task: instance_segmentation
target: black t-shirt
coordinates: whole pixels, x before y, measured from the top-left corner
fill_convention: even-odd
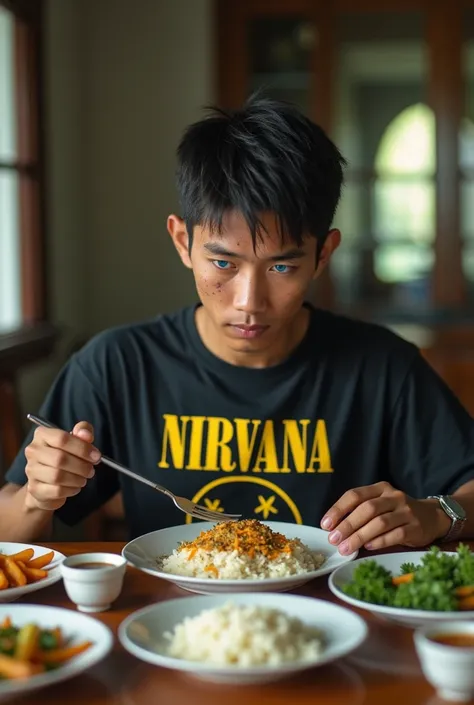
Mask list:
[[[39,413],[68,431],[81,419],[95,425],[96,445],[103,453],[175,492],[211,508],[256,518],[318,525],[323,514],[347,489],[386,480],[417,499],[432,494],[453,492],[462,484],[474,478],[474,423],[465,410],[415,348],[384,328],[313,309],[307,335],[291,357],[279,365],[263,369],[236,367],[216,357],[204,346],[195,324],[195,306],[144,323],[116,328],[99,334],[68,362],[57,379]],[[79,495],[70,499],[57,513],[64,522],[74,525],[122,489],[130,536],[189,521],[167,497],[100,464],[94,478]],[[22,449],[7,474],[7,481],[23,485],[25,461]]]

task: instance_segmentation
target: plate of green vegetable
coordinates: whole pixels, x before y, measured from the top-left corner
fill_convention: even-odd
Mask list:
[[[465,544],[459,544],[455,552],[444,552],[434,545],[428,551],[391,553],[361,558],[336,569],[329,578],[329,587],[333,594],[341,600],[351,605],[405,625],[414,627],[432,620],[461,620],[474,619],[474,554]]]

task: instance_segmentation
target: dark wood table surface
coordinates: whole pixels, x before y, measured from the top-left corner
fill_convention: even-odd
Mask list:
[[[392,705],[399,702],[405,705],[442,705],[432,688],[422,676],[413,644],[413,631],[375,617],[365,611],[360,613],[367,621],[371,632],[365,644],[350,656],[331,665],[311,670],[304,675],[264,686],[234,686],[207,684],[182,674],[143,663],[127,653],[116,640],[113,651],[105,660],[80,676],[14,700],[19,705],[166,705],[293,705]],[[153,603],[190,594],[166,582],[128,566],[122,593],[109,611],[94,615],[116,633],[120,622],[133,611]],[[76,609],[67,596],[61,582],[32,594],[24,602]],[[48,544],[66,555],[94,551],[120,552],[123,544],[115,542],[72,542]],[[298,594],[337,601],[330,593],[326,575],[294,591]]]

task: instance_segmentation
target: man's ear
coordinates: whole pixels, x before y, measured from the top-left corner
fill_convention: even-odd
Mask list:
[[[328,234],[320,254],[315,272],[313,278],[318,278],[320,274],[324,271],[336,249],[338,248],[341,242],[341,232],[337,229],[331,229]]]
[[[184,220],[177,215],[171,214],[167,220],[167,228],[169,233],[183,264],[188,268],[192,269],[192,264],[189,249],[189,235]]]

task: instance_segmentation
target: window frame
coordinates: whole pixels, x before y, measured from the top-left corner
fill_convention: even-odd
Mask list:
[[[0,5],[13,14],[15,19],[14,38],[15,64],[15,106],[17,130],[17,159],[13,161],[0,160],[0,171],[8,170],[18,174],[19,181],[20,278],[22,320],[19,328],[27,327],[48,320],[45,245],[46,217],[45,200],[44,118],[42,47],[44,7],[44,0],[0,0]]]

